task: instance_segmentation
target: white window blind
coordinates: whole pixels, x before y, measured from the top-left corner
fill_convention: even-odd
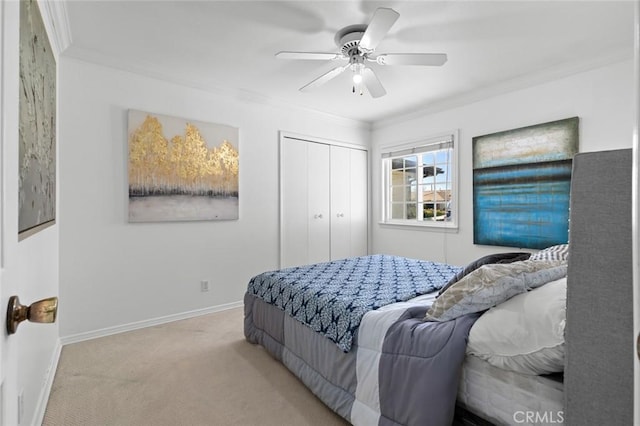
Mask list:
[[[383,149],[381,154],[382,158],[387,158],[400,157],[410,155],[442,150],[446,149],[453,148],[454,144],[453,135],[449,135],[445,137],[432,140],[419,142],[418,144],[407,147],[402,147],[402,146]]]

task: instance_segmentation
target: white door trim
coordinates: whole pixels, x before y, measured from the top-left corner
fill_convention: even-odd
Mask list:
[[[633,296],[634,338],[632,343],[634,355],[634,424],[640,424],[640,348],[637,343],[640,336],[640,231],[639,223],[640,205],[640,147],[639,142],[640,120],[640,0],[636,0],[635,5],[634,34],[634,85],[633,89],[635,94],[634,103],[633,152],[632,185],[632,248]]]

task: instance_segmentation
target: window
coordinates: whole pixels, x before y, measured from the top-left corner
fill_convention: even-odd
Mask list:
[[[455,210],[456,201],[456,135],[452,133],[440,137],[427,139],[410,144],[382,148],[382,165],[384,185],[383,223],[393,224],[455,227],[457,214]]]

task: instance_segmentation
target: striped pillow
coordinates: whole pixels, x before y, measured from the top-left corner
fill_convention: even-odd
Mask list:
[[[536,253],[532,254],[529,260],[558,260],[565,261],[568,259],[569,251],[569,244],[560,244],[562,245],[557,245],[546,248]]]

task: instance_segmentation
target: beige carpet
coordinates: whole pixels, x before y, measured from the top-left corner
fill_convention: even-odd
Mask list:
[[[260,347],[244,341],[242,307],[231,310],[69,345],[63,348],[44,419],[44,426],[107,425],[121,426],[168,425],[344,425],[349,424],[329,410],[287,370]]]

